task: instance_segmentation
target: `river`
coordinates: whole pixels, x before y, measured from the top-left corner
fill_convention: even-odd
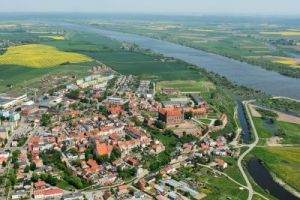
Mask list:
[[[268,191],[272,195],[277,198],[281,200],[295,200],[299,199],[286,190],[284,188],[274,181],[268,170],[260,161],[260,160],[254,158],[247,163],[247,169],[252,177],[259,186]]]
[[[86,25],[73,24],[69,23],[60,23],[63,27],[79,31],[95,33],[118,40],[136,44],[145,49],[150,49],[155,52],[163,54],[163,55],[176,58],[217,73],[226,77],[230,80],[242,85],[258,90],[260,90],[275,96],[284,96],[300,100],[300,79],[292,78],[281,75],[276,72],[266,70],[254,65],[252,65],[235,60],[222,56],[206,52],[177,44],[146,37],[138,35],[106,30]]]

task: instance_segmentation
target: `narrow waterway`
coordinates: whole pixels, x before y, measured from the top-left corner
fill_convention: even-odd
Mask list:
[[[250,138],[251,137],[250,134],[250,129],[249,124],[246,118],[245,112],[243,106],[243,105],[239,100],[237,103],[238,111],[237,109],[238,113],[238,117],[242,130],[241,134],[243,143],[248,144],[249,144]]]
[[[250,174],[256,183],[262,188],[268,192],[273,196],[281,200],[298,200],[298,198],[296,197],[273,180],[273,179],[267,168],[264,165],[259,159],[254,158],[250,160],[247,164],[247,169]]]

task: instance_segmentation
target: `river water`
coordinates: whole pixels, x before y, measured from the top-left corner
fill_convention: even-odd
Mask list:
[[[282,187],[277,183],[274,181],[268,170],[260,161],[260,160],[254,158],[247,163],[247,169],[252,177],[259,186],[266,190],[272,195],[277,198],[281,200],[297,200],[298,198],[293,195]]]
[[[61,25],[67,28],[79,31],[95,33],[118,40],[136,44],[145,49],[150,49],[155,52],[163,54],[163,55],[176,58],[217,73],[226,77],[230,80],[244,86],[263,91],[274,96],[284,96],[300,100],[300,79],[292,78],[281,75],[276,72],[266,70],[259,67],[238,61],[222,56],[206,52],[177,44],[150,38],[138,35],[105,30],[86,25],[73,24],[67,23],[61,23]]]

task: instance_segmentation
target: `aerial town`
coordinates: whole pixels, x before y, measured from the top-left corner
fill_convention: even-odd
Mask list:
[[[214,139],[210,138],[209,133],[215,131],[223,129],[227,123],[227,113],[219,113],[198,94],[183,94],[172,88],[163,88],[159,91],[155,91],[154,83],[148,80],[141,80],[134,76],[119,74],[106,65],[99,65],[90,70],[90,75],[80,79],[75,78],[62,87],[57,87],[41,95],[34,94],[30,95],[25,94],[18,97],[1,96],[1,116],[0,137],[1,141],[0,156],[0,171],[8,174],[3,180],[3,194],[7,192],[9,199],[61,199],[65,200],[86,199],[155,199],[159,200],[170,199],[201,199],[207,196],[195,187],[195,182],[178,174],[179,169],[188,165],[192,167],[201,163],[215,169],[216,173],[227,168],[227,164],[222,158],[235,156],[235,151],[229,147],[226,137],[220,136]],[[207,123],[203,123],[209,114],[213,119]],[[158,95],[172,98],[157,99]]]

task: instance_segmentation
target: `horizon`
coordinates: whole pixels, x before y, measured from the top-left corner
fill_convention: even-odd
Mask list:
[[[30,0],[26,1],[20,0],[11,0],[7,2],[4,0],[0,0],[1,6],[0,10],[1,14],[12,13],[83,13],[112,14],[137,14],[170,15],[198,16],[209,15],[219,15],[242,16],[300,16],[299,10],[300,2],[296,0],[279,0],[275,2],[270,0],[266,0],[262,2],[258,0],[247,1],[233,0],[229,0],[225,2],[220,2],[217,0],[187,0],[183,1],[179,0],[165,0],[163,3],[158,0],[152,0],[152,2],[136,0],[112,0],[108,2],[101,0],[86,0],[84,1],[80,0],[76,1],[68,0],[61,1],[57,0],[48,1]]]

